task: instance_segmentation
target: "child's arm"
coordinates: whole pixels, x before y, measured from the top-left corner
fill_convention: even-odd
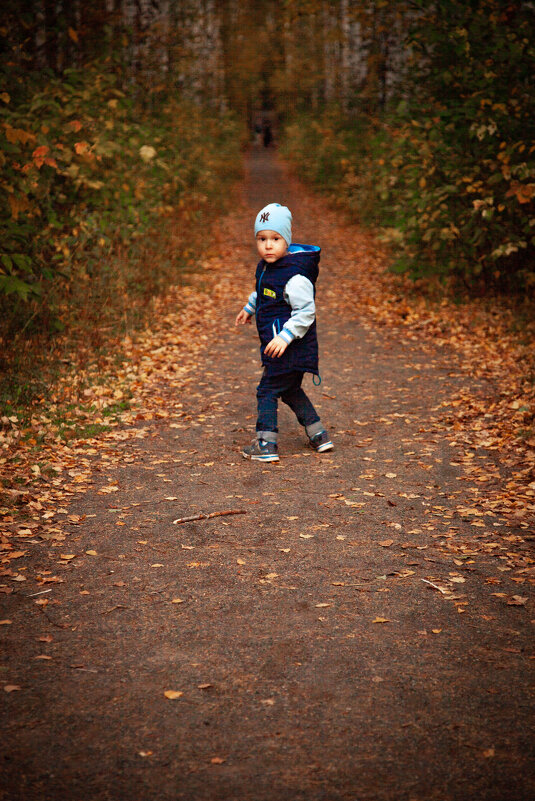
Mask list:
[[[236,326],[246,324],[251,322],[252,316],[255,312],[256,308],[256,301],[257,295],[256,291],[250,294],[247,304],[239,313],[236,318],[235,323]]]
[[[284,296],[287,303],[291,306],[292,310],[290,319],[286,322],[283,329],[279,334],[290,343],[295,339],[301,338],[305,335],[315,319],[316,315],[313,284],[309,279],[302,275],[294,275],[287,283],[284,289]]]

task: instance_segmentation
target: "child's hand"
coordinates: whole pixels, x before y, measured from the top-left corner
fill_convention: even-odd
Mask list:
[[[288,346],[288,344],[285,339],[279,336],[276,336],[271,340],[265,348],[264,353],[269,356],[273,358],[277,358],[281,356],[284,352]]]
[[[252,315],[248,314],[243,308],[237,316],[235,322],[235,326],[246,324],[251,322]]]

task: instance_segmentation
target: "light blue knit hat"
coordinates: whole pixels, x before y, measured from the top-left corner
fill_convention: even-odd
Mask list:
[[[255,221],[254,231],[255,235],[260,231],[265,230],[271,230],[281,234],[289,247],[292,241],[292,214],[288,207],[282,205],[277,203],[271,203],[264,207],[258,214]]]

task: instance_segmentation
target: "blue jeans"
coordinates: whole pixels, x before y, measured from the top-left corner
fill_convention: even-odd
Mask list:
[[[301,387],[304,373],[299,371],[294,371],[272,376],[264,374],[257,388],[258,417],[256,427],[256,431],[266,431],[277,432],[277,414],[278,398],[288,405],[296,415],[299,422],[302,426],[309,426],[319,421],[320,419],[313,405]]]

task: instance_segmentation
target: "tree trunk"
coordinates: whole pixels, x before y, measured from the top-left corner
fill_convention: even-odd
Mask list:
[[[44,16],[45,42],[45,53],[47,66],[55,73],[57,69],[58,40],[56,5],[55,0],[43,0]]]

